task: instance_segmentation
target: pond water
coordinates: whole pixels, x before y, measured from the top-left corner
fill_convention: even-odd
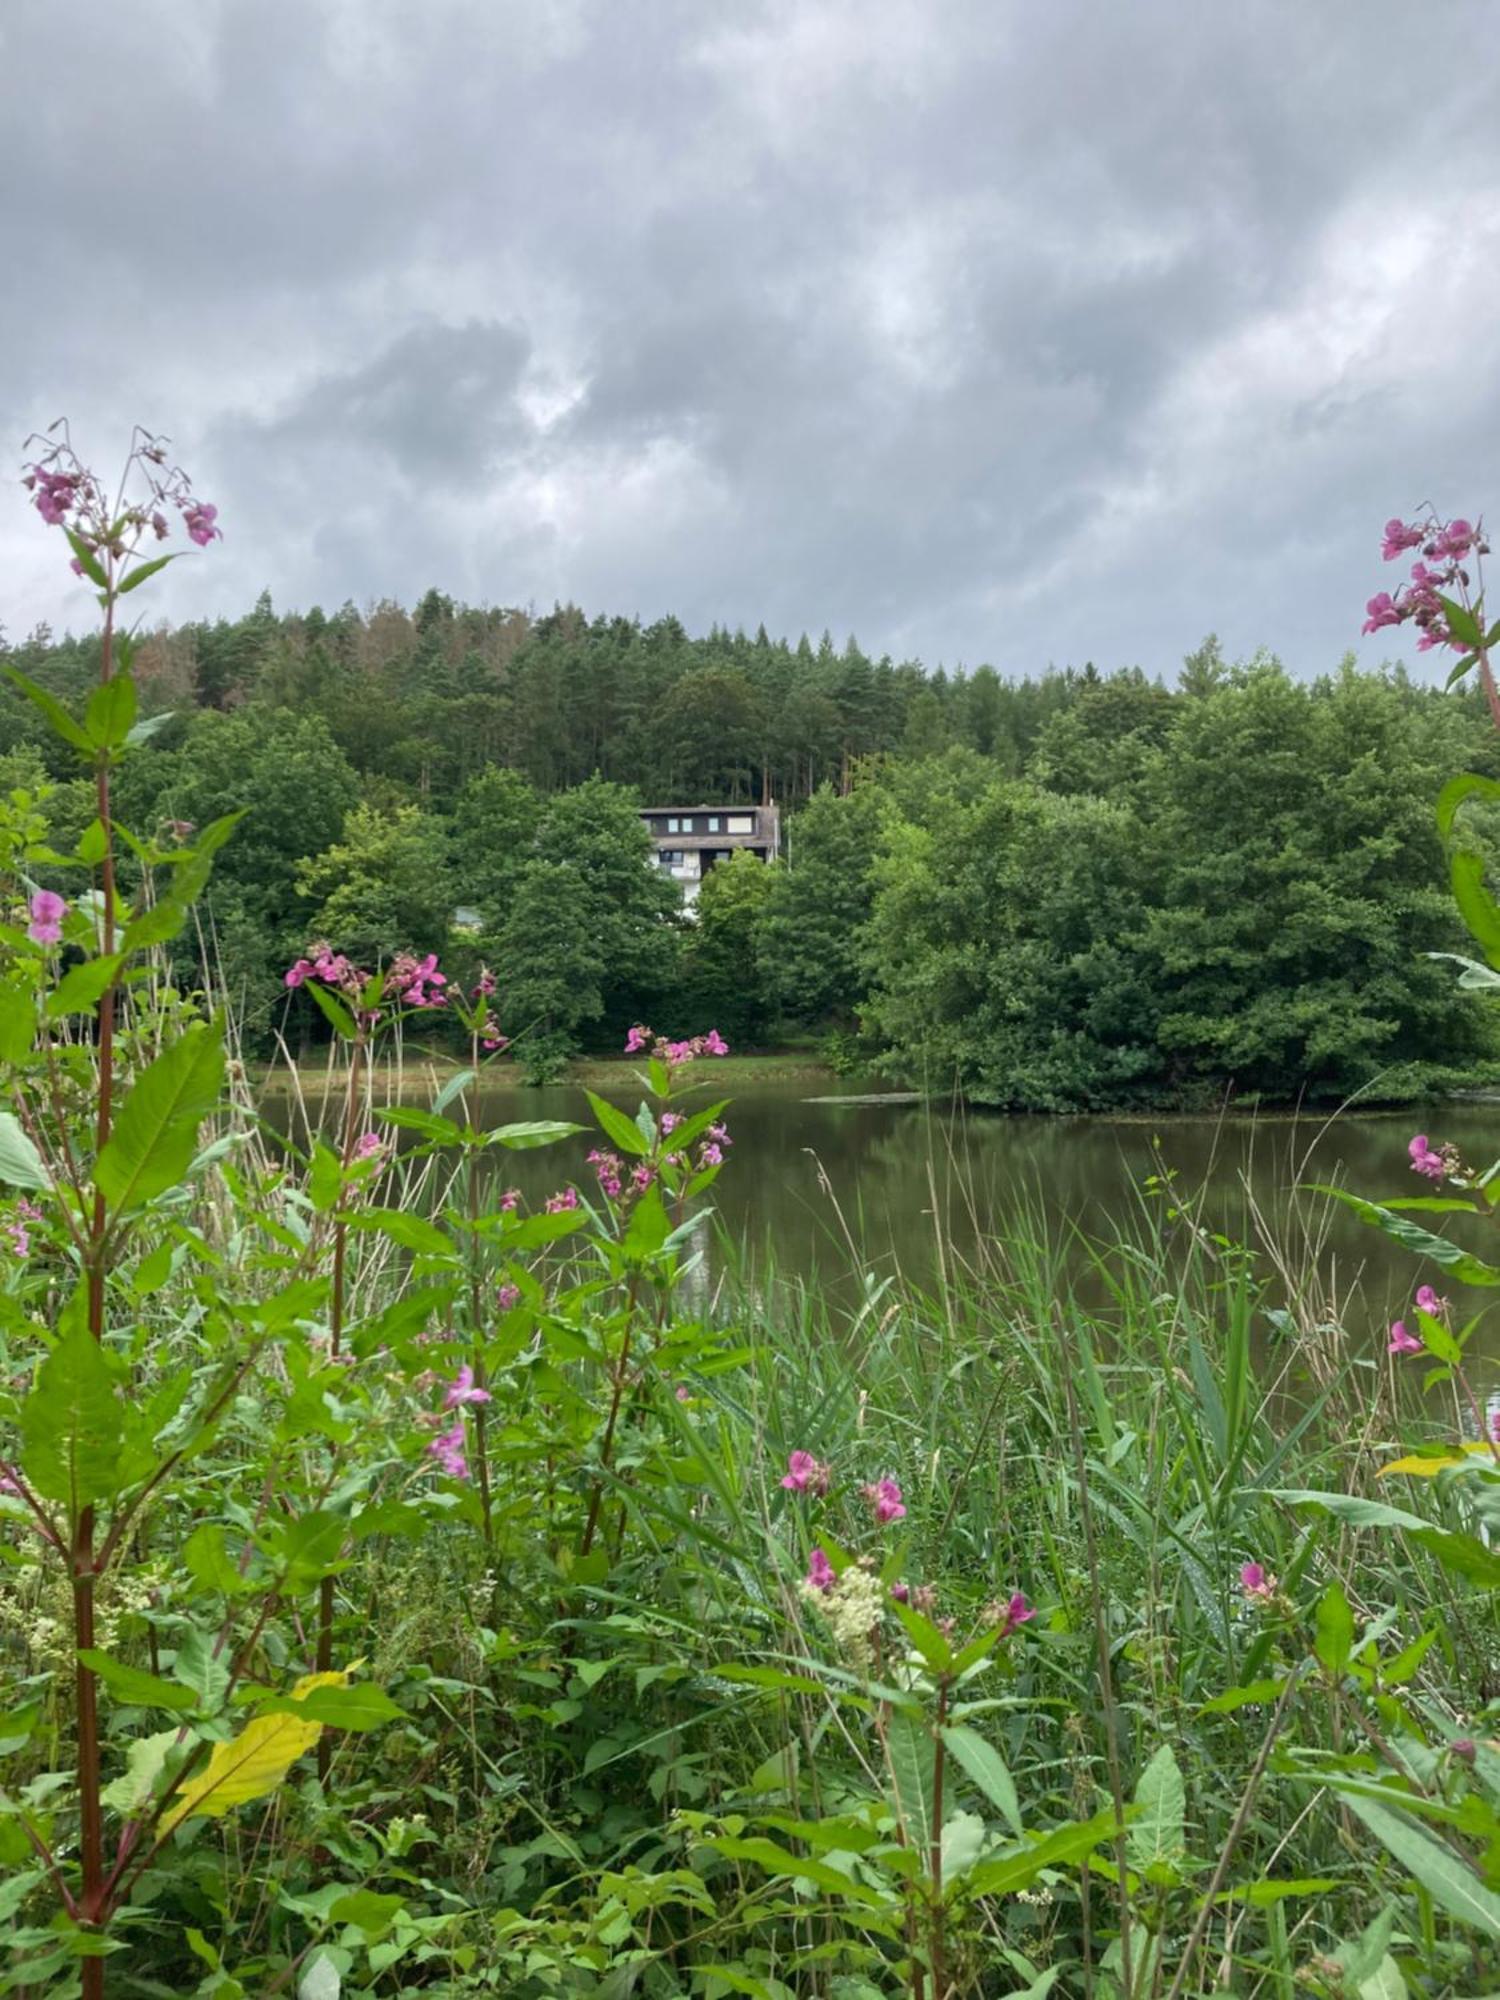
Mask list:
[[[810,1077],[758,1083],[737,1093],[726,1116],[735,1142],[714,1194],[718,1222],[752,1267],[817,1284],[835,1306],[856,1303],[871,1281],[898,1272],[926,1286],[945,1273],[995,1268],[995,1241],[1022,1227],[1056,1244],[1085,1296],[1099,1290],[1083,1239],[1108,1240],[1118,1230],[1141,1230],[1146,1213],[1186,1207],[1201,1227],[1250,1246],[1273,1279],[1272,1297],[1299,1306],[1305,1324],[1324,1314],[1371,1341],[1425,1280],[1450,1296],[1463,1315],[1500,1301],[1500,1293],[1452,1285],[1433,1263],[1419,1262],[1337,1204],[1303,1191],[1308,1183],[1336,1183],[1375,1201],[1432,1193],[1410,1170],[1406,1147],[1415,1129],[1456,1144],[1467,1161],[1486,1165],[1500,1153],[1500,1103],[1455,1103],[1392,1114],[1134,1121],[1019,1117],[871,1098],[868,1084]],[[547,1149],[496,1155],[498,1174],[534,1204],[572,1179],[591,1190],[591,1131]],[[486,1088],[478,1110],[485,1125],[539,1118],[590,1122],[587,1100],[579,1088]],[[1451,1233],[1477,1254],[1500,1263],[1500,1232],[1464,1217],[1417,1218]],[[639,1094],[623,1069],[619,1086],[603,1093],[633,1112]],[[1500,1383],[1500,1318],[1482,1343],[1497,1362],[1486,1378]],[[705,1259],[709,1280],[726,1252],[709,1239]]]

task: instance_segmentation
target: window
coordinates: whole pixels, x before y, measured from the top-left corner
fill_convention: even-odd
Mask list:
[[[720,823],[720,817],[717,815],[712,815],[708,817],[707,828],[710,833],[717,833],[721,830]]]
[[[683,831],[676,816],[667,818],[666,827],[668,833],[677,833]]]
[[[727,831],[731,834],[748,834],[754,832],[754,823],[753,816],[747,815],[730,815],[727,821]]]
[[[667,868],[681,864],[683,857],[683,851],[663,848],[659,852],[659,862]]]

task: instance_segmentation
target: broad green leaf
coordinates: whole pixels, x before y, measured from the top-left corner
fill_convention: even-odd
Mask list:
[[[1492,965],[1500,967],[1500,913],[1485,884],[1486,865],[1483,856],[1463,849],[1451,852],[1449,859],[1450,887],[1464,923],[1479,944]]]
[[[187,1751],[179,1730],[172,1729],[130,1741],[127,1751],[125,1772],[102,1790],[103,1801],[127,1819],[140,1818],[147,1810],[165,1773],[174,1748]]]
[[[124,1435],[123,1406],[116,1392],[116,1376],[86,1326],[77,1325],[58,1342],[39,1369],[36,1384],[21,1408],[22,1466],[32,1487],[43,1498],[66,1503],[74,1518],[87,1506],[116,1492],[121,1474],[120,1453]]]
[[[191,1689],[115,1660],[107,1653],[93,1649],[81,1649],[76,1656],[97,1675],[121,1702],[140,1706],[164,1708],[174,1712],[192,1710],[198,1703]]]
[[[929,1846],[933,1835],[932,1814],[935,1772],[935,1742],[925,1720],[900,1712],[891,1715],[887,1727],[887,1746],[892,1802],[909,1844],[922,1850]]]
[[[314,1141],[312,1160],[307,1182],[308,1197],[315,1213],[327,1213],[337,1204],[344,1187],[344,1171],[338,1155],[322,1139]]]
[[[115,749],[124,743],[136,719],[137,693],[133,678],[127,673],[117,673],[108,680],[97,685],[90,696],[85,713],[85,730],[94,746],[101,749]]]
[[[134,590],[170,563],[178,559],[179,552],[162,555],[138,563],[118,585],[118,594],[122,596]]]
[[[254,1717],[234,1740],[215,1744],[205,1768],[183,1785],[160,1824],[166,1833],[186,1818],[196,1816],[217,1817],[276,1790],[298,1758],[315,1745],[322,1731],[321,1723],[283,1714],[267,1714]],[[348,1680],[347,1669],[302,1678],[291,1692],[300,1697],[319,1687],[344,1686]]]
[[[354,1041],[357,1032],[354,1017],[347,1005],[316,979],[312,979],[305,982],[301,990],[309,995],[341,1039]]]
[[[861,1904],[878,1905],[883,1901],[881,1893],[824,1861],[797,1855],[766,1838],[757,1836],[746,1838],[713,1838],[709,1844],[726,1858],[754,1862],[772,1876],[803,1880]]]
[[[1314,1185],[1311,1190],[1337,1200],[1404,1247],[1439,1264],[1457,1281],[1482,1286],[1500,1286],[1500,1271],[1465,1252],[1458,1246],[1379,1205],[1362,1199],[1343,1189],[1325,1185]]]
[[[641,1259],[652,1257],[662,1250],[670,1230],[670,1221],[657,1184],[653,1182],[635,1202],[621,1247],[627,1257]]]
[[[1341,1585],[1335,1580],[1326,1589],[1319,1600],[1316,1611],[1315,1654],[1331,1680],[1340,1679],[1347,1669],[1352,1652],[1355,1626],[1352,1611]]]
[[[985,1821],[978,1814],[960,1811],[946,1821],[941,1831],[940,1846],[945,1894],[952,1895],[959,1879],[967,1873],[984,1850],[988,1837]]]
[[[195,1023],[139,1076],[125,1100],[110,1139],[95,1163],[95,1181],[115,1215],[135,1208],[181,1182],[196,1155],[198,1127],[219,1100],[224,1074],[224,1053],[218,1024]]]
[[[1029,1885],[1043,1869],[1080,1860],[1114,1838],[1116,1823],[1112,1808],[1085,1822],[1068,1823],[1039,1838],[1023,1849],[980,1863],[968,1878],[968,1890],[972,1896],[997,1896],[1011,1894]]]
[[[492,1130],[486,1135],[486,1144],[498,1145],[511,1150],[522,1150],[550,1145],[574,1135],[586,1129],[580,1125],[564,1121],[525,1121],[510,1123]]]
[[[1264,1679],[1256,1682],[1229,1689],[1201,1705],[1199,1712],[1205,1714],[1230,1713],[1247,1706],[1262,1706],[1277,1701],[1285,1684],[1280,1680]]]
[[[259,1705],[261,1714],[287,1714],[333,1728],[354,1732],[368,1731],[404,1719],[404,1712],[382,1688],[366,1684],[326,1685],[309,1689],[306,1694],[275,1697]]]
[[[212,1713],[221,1703],[229,1687],[229,1666],[222,1650],[216,1650],[216,1640],[206,1632],[194,1630],[186,1634],[178,1645],[170,1670],[174,1678],[192,1691],[196,1703],[205,1713]]]
[[[38,1189],[49,1185],[47,1173],[39,1152],[15,1115],[9,1112],[0,1112],[0,1181],[12,1187]]]
[[[23,1063],[32,1052],[37,1024],[37,1004],[35,992],[29,980],[12,979],[0,984],[0,1063],[13,1064]]]
[[[1015,1784],[1000,1752],[975,1730],[965,1724],[946,1727],[943,1733],[945,1745],[968,1776],[999,1811],[1016,1837],[1021,1838],[1024,1831]]]
[[[649,1150],[648,1144],[631,1118],[591,1090],[586,1095],[599,1125],[611,1142],[623,1152],[635,1156],[644,1156]]]
[[[1440,594],[1439,598],[1447,625],[1454,638],[1465,648],[1480,649],[1485,643],[1483,628],[1473,610],[1459,600]]]
[[[454,1244],[443,1231],[425,1218],[409,1211],[383,1208],[374,1208],[348,1216],[349,1227],[361,1230],[378,1231],[400,1246],[421,1254],[436,1256],[450,1256],[454,1254]]]
[[[419,1108],[397,1105],[380,1109],[376,1115],[383,1124],[417,1131],[427,1138],[439,1143],[457,1145],[464,1136],[463,1129],[455,1122]]]
[[[1162,1744],[1139,1776],[1134,1801],[1136,1812],[1127,1833],[1127,1852],[1131,1866],[1143,1874],[1153,1866],[1174,1866],[1184,1851],[1186,1799],[1183,1777],[1170,1746]]]
[[[1410,1821],[1350,1789],[1337,1787],[1346,1804],[1398,1861],[1452,1916],[1495,1939],[1500,1939],[1500,1896],[1485,1886],[1452,1850],[1442,1845]]]
[[[202,1588],[226,1595],[240,1595],[254,1588],[227,1553],[225,1528],[219,1523],[203,1522],[193,1531],[182,1548],[181,1560],[190,1577]]]
[[[1242,1902],[1253,1907],[1268,1907],[1287,1899],[1326,1894],[1340,1888],[1340,1882],[1332,1878],[1309,1878],[1293,1880],[1267,1878],[1220,1891],[1215,1902]]]
[[[92,757],[93,747],[86,732],[62,704],[53,696],[13,668],[7,667],[4,671],[8,677],[46,717],[56,733],[75,748]]]
[[[93,1012],[103,994],[117,979],[122,957],[117,953],[82,961],[70,968],[47,997],[44,1006],[46,1017],[53,1019]]]

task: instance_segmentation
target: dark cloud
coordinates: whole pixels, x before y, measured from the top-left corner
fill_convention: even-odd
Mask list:
[[[1483,65],[1455,55],[1487,44],[1482,0],[1455,0],[1430,45],[1397,0],[1321,10],[1279,0],[1226,10],[1175,0],[1023,7],[1014,0],[760,0],[714,9],[686,0],[426,0],[147,0],[80,20],[47,0],[10,0],[0,23],[0,248],[13,279],[0,380],[0,419],[13,440],[63,409],[107,445],[138,419],[170,430],[229,531],[208,559],[174,569],[159,601],[172,613],[240,608],[265,583],[283,603],[414,596],[432,581],[465,596],[804,630],[855,631],[869,647],[1019,670],[1071,658],[1169,669],[1212,626],[1235,651],[1269,644],[1303,672],[1330,666],[1357,630],[1363,598],[1391,578],[1372,558],[1377,523],[1423,498],[1472,514],[1490,497],[1500,399],[1488,328],[1500,303],[1500,158]],[[7,626],[68,615],[44,536],[17,500],[0,521]]]

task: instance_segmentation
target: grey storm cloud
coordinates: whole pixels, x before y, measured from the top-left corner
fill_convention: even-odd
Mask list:
[[[237,614],[265,586],[285,606],[415,597],[431,583],[476,601],[543,605],[857,636],[871,649],[1019,671],[1085,658],[1169,672],[1211,627],[1238,653],[1266,644],[1302,673],[1329,668],[1355,637],[1365,596],[1391,582],[1375,547],[1383,518],[1425,500],[1472,516],[1490,497],[1500,425],[1500,140],[1492,113],[1484,0],[1458,0],[1432,23],[1389,0],[1346,6],[994,0],[425,0],[143,0],[127,11],[12,0],[0,13],[0,249],[13,282],[0,324],[0,428],[13,442],[65,411],[89,454],[117,451],[135,420],[166,431],[227,528],[224,544],[167,574],[165,615]],[[0,514],[4,625],[82,622],[81,601],[19,490]]]

